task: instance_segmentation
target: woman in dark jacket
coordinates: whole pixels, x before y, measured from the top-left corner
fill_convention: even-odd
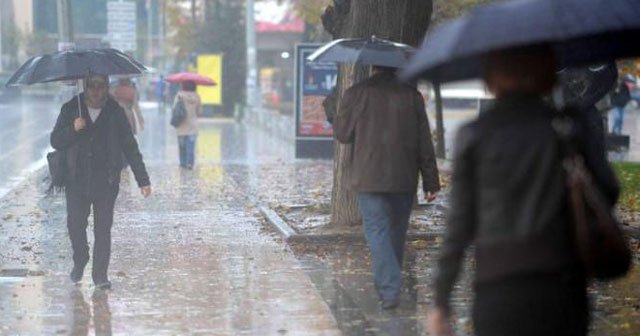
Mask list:
[[[451,209],[447,219],[447,230],[438,261],[438,270],[434,284],[435,307],[429,314],[429,327],[434,335],[451,335],[449,299],[466,249],[472,242],[476,245],[475,300],[473,310],[474,329],[477,335],[586,335],[589,321],[589,309],[586,291],[586,279],[571,244],[569,215],[566,202],[565,176],[561,164],[562,152],[551,124],[557,112],[542,99],[551,92],[556,79],[553,53],[544,47],[495,52],[486,58],[484,80],[496,97],[495,105],[458,132],[452,178]],[[593,171],[594,177],[613,205],[618,197],[618,184],[603,151],[582,150],[586,161]],[[589,113],[575,117],[577,126],[576,139],[579,145],[602,135],[594,133]]]

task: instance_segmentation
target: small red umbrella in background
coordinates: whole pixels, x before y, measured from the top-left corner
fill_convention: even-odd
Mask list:
[[[179,84],[184,82],[191,81],[197,85],[214,86],[218,84],[210,78],[194,73],[184,72],[180,72],[182,73],[177,73],[169,75],[165,80],[170,83],[175,83]]]

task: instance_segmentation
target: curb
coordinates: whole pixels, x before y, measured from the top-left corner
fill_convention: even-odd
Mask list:
[[[312,242],[323,243],[334,242],[338,240],[350,242],[355,242],[364,241],[365,239],[364,235],[360,233],[351,233],[313,234],[299,234],[284,220],[273,210],[265,206],[260,206],[260,213],[265,216],[266,220],[274,227],[286,242]],[[424,240],[434,240],[442,235],[444,232],[431,232],[427,233],[411,233],[407,234],[407,241]]]
[[[265,217],[270,224],[277,230],[284,239],[288,241],[293,237],[298,235],[276,212],[269,208],[264,206],[260,206],[260,211]]]
[[[363,235],[359,233],[347,233],[341,234],[337,233],[331,234],[300,234],[293,228],[273,210],[265,206],[260,206],[260,213],[265,217],[269,224],[275,228],[285,241],[290,242],[334,242],[338,240],[353,242],[361,241],[365,239]],[[428,233],[407,233],[407,241],[424,240],[433,240],[441,236],[445,232],[432,232]],[[640,240],[640,229],[629,226],[623,226],[622,228],[625,233],[634,239]],[[445,206],[439,204],[435,206],[440,210],[444,210],[449,209]]]

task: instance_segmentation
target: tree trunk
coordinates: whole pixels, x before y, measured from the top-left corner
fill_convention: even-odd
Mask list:
[[[432,0],[373,0],[361,1],[343,0],[334,0],[332,5],[327,8],[322,16],[323,25],[334,39],[340,38],[355,37],[365,38],[374,35],[378,37],[417,46],[422,40],[429,25],[432,9]],[[360,223],[356,194],[348,189],[346,177],[349,173],[352,154],[352,146],[335,143],[334,169],[334,183],[332,193],[332,223],[338,225],[355,225]],[[340,98],[346,89],[369,76],[368,67],[356,66],[341,66],[339,76],[337,94],[339,112]]]

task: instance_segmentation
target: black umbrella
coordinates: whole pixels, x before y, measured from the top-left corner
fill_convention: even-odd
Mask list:
[[[28,85],[36,83],[42,83],[56,81],[75,80],[84,78],[90,75],[131,75],[142,74],[147,70],[143,65],[127,55],[115,49],[90,49],[88,50],[67,50],[45,55],[33,57],[23,64],[12,76],[6,84],[6,86]]]
[[[23,64],[11,77],[6,84],[6,87],[58,81],[79,80],[91,75],[134,75],[143,74],[146,70],[145,66],[131,57],[116,49],[103,48],[105,49],[71,50],[66,50],[40,56],[33,57]],[[81,104],[78,102],[79,115],[81,115]]]
[[[373,36],[370,38],[357,38],[341,39],[335,40],[323,46],[307,57],[307,60],[314,62],[330,62],[358,64],[373,65],[399,68],[404,65],[415,49],[408,45],[382,39]]]
[[[560,67],[578,66],[640,55],[640,45],[637,41],[640,34],[640,0],[514,0],[479,7],[462,17],[444,24],[439,27],[426,39],[414,58],[406,65],[401,74],[402,79],[409,80],[421,77],[437,82],[449,81],[481,77],[482,57],[490,51],[544,44],[550,45],[555,49]]]

